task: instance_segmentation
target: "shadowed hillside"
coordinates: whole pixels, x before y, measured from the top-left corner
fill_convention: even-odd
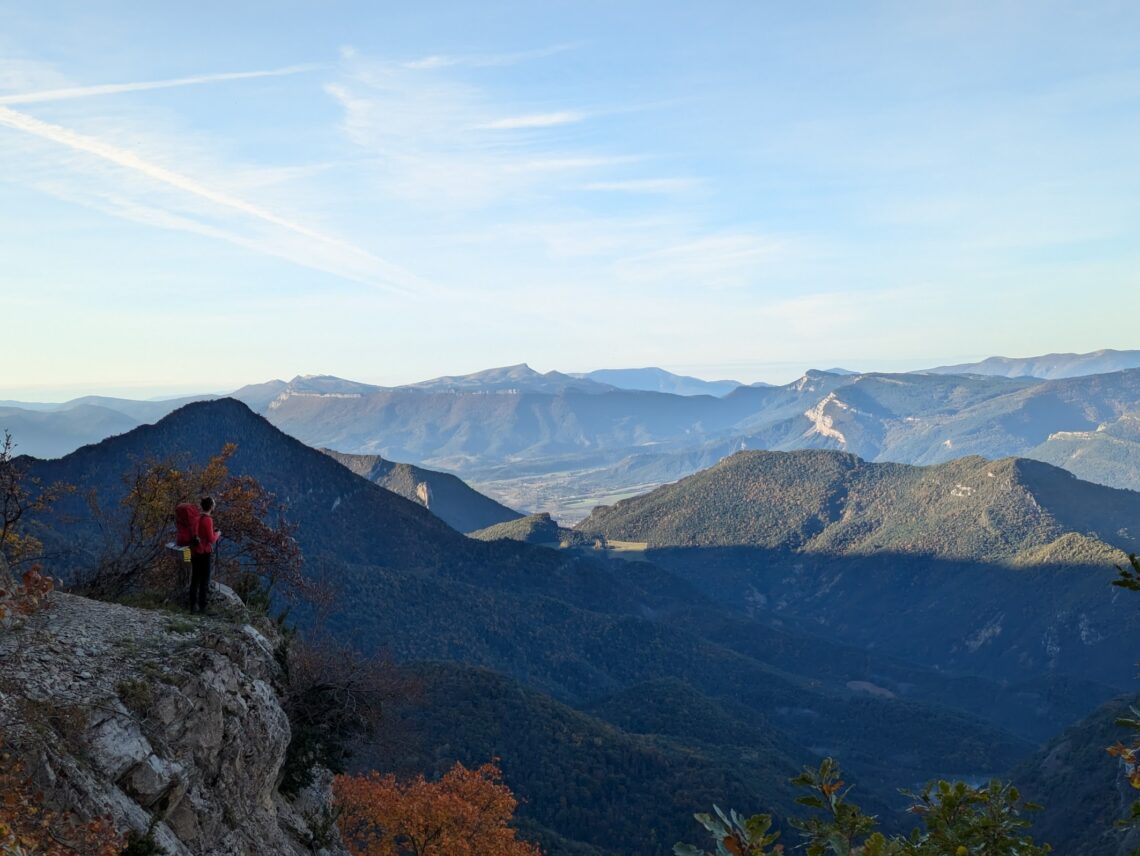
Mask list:
[[[672,843],[699,830],[689,806],[725,799],[760,799],[782,816],[794,805],[788,779],[798,773],[794,746],[780,746],[762,725],[750,726],[723,713],[718,705],[675,682],[637,687],[637,695],[661,714],[653,728],[625,728],[613,718],[577,711],[495,672],[447,663],[414,663],[407,669],[422,688],[420,704],[392,711],[402,730],[415,736],[394,746],[363,750],[356,764],[405,771],[444,772],[456,759],[469,766],[498,757],[513,791],[529,795],[520,809],[522,828],[535,833],[550,853],[574,853],[566,838],[589,845],[584,854],[670,853]],[[728,722],[735,727],[719,735],[716,730]],[[615,698],[609,706],[617,711],[623,700]],[[646,817],[661,817],[659,823],[647,824]]]
[[[353,455],[322,448],[321,450],[357,474],[411,501],[424,506],[453,528],[461,532],[469,532],[520,518],[521,514],[477,492],[455,476],[405,464],[392,462],[373,455]]]
[[[578,528],[585,533],[649,542],[648,559],[684,577],[721,602],[751,615],[787,622],[858,646],[870,646],[916,662],[1017,681],[1042,673],[1087,677],[1122,688],[1129,685],[1138,618],[1110,584],[1125,550],[1136,550],[1140,495],[1082,482],[1064,471],[1039,462],[1016,459],[992,462],[972,457],[929,468],[869,463],[839,452],[805,451],[792,453],[740,453],[710,469],[643,496],[598,510]],[[889,615],[890,621],[867,622],[867,615]]]
[[[1113,828],[1116,821],[1127,816],[1137,792],[1130,785],[1122,762],[1107,755],[1104,749],[1127,738],[1127,731],[1114,723],[1116,718],[1132,716],[1128,707],[1140,704],[1140,699],[1131,695],[1114,699],[1052,739],[1033,756],[1010,773],[1028,798],[1043,804],[1044,810],[1034,818],[1033,831],[1035,836],[1053,843],[1057,852],[1072,856],[1130,856],[1140,844],[1140,831]]]

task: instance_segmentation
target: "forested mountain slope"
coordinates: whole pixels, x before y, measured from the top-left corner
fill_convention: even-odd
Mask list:
[[[1085,480],[1116,487],[1140,490],[1140,413],[1127,413],[1120,418],[1099,424],[1094,431],[1061,431],[1050,434],[1046,441],[1028,451],[1026,456],[1062,467]]]
[[[845,553],[893,550],[975,560],[1013,559],[1026,551],[1052,543],[1065,534],[1079,533],[1131,552],[1140,547],[1140,494],[1083,482],[1064,470],[1036,461],[1014,458],[992,461],[973,456],[930,467],[867,462],[853,455],[827,451],[772,452],[746,451],[732,455],[715,466],[645,495],[597,510],[578,528],[616,538],[647,541],[651,547],[747,545]]]
[[[768,619],[809,623],[820,633],[923,663],[1015,680],[1043,673],[1088,677],[1125,688],[1132,678],[1133,641],[1140,627],[1136,614],[1109,584],[1125,552],[1138,549],[1140,494],[1087,483],[1044,463],[1019,459],[990,462],[974,457],[925,468],[894,464],[872,464],[839,452],[803,451],[790,453],[740,452],[712,468],[644,495],[598,510],[577,528],[585,534],[649,542],[649,559],[681,575],[726,604]],[[890,615],[890,621],[866,621],[868,615]]]
[[[1129,707],[1140,705],[1140,698],[1132,694],[1110,701],[1051,740],[1029,759],[1013,770],[1010,776],[1029,798],[1045,806],[1034,819],[1034,836],[1053,843],[1056,851],[1071,856],[1130,856],[1140,844],[1140,830],[1121,830],[1115,822],[1126,817],[1138,792],[1129,784],[1125,763],[1106,754],[1106,748],[1118,742],[1128,740],[1128,732],[1114,723],[1117,718],[1134,716]]]

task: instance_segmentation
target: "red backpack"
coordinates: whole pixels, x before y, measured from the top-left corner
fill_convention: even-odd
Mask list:
[[[200,516],[200,511],[197,505],[192,503],[181,503],[176,506],[174,514],[176,529],[176,545],[183,547],[194,547],[199,544],[198,527]]]

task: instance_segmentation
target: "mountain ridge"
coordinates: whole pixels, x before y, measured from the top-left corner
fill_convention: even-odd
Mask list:
[[[1140,410],[1140,369],[1056,380],[917,373],[842,374],[813,370],[784,386],[739,386],[718,397],[620,389],[554,372],[543,375],[522,364],[399,387],[381,387],[318,374],[244,387],[234,395],[304,442],[351,454],[371,454],[457,474],[508,507],[566,515],[635,486],[665,483],[740,448],[838,448],[871,460],[926,464],[974,453],[993,458],[1015,455],[1041,457],[1071,466],[1080,475],[1111,479],[1111,462],[1126,454],[1096,429]],[[105,433],[83,424],[79,431],[26,451],[49,455]],[[1131,465],[1112,484],[1140,488]],[[174,406],[171,402],[143,402],[150,417]],[[39,420],[69,419],[65,411]]]
[[[685,375],[678,375],[657,367],[644,367],[629,369],[600,369],[585,373],[572,373],[572,376],[590,379],[623,389],[671,393],[681,395],[709,395],[719,397],[744,384],[734,380],[707,380]]]
[[[1034,377],[1044,379],[1058,379],[1113,372],[1140,367],[1140,350],[1126,350],[1103,349],[1086,353],[1053,353],[1031,357],[1017,358],[993,356],[977,362],[941,366],[921,371],[925,373],[998,375],[1008,377]]]

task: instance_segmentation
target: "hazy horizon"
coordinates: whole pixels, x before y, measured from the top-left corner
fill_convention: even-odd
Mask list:
[[[331,375],[347,380],[384,386],[399,386],[444,376],[459,376],[505,366],[482,366],[477,368],[449,371],[431,378],[399,373],[372,376],[308,371],[285,372],[269,377],[227,381],[221,380],[159,384],[67,384],[40,386],[0,385],[0,400],[19,401],[34,403],[60,403],[87,395],[154,400],[200,394],[227,394],[244,386],[278,380],[288,381],[299,376]],[[803,376],[806,371],[839,368],[864,372],[909,372],[950,364],[979,361],[991,356],[1009,355],[961,355],[931,360],[871,360],[857,364],[840,359],[816,361],[819,364],[773,363],[754,366],[728,364],[720,366],[627,366],[603,365],[586,368],[568,368],[560,366],[539,367],[527,360],[519,361],[539,372],[557,371],[567,374],[581,374],[604,369],[623,369],[660,368],[677,375],[690,376],[709,381],[732,380],[747,384],[762,382],[776,385],[787,384]]]
[[[726,2],[699,9],[682,4],[428,4],[391,10],[350,2],[332,7],[205,3],[189,7],[0,2],[0,239],[7,324],[2,345],[5,397],[64,396],[76,390],[165,392],[212,389],[310,371],[390,384],[526,361],[544,370],[657,365],[695,376],[784,383],[807,367],[914,368],[993,355],[1126,349],[1138,342],[1123,320],[1140,314],[1140,166],[1134,156],[1140,101],[1140,8],[1113,3],[1024,5],[969,2],[941,8],[882,2],[821,10]]]

